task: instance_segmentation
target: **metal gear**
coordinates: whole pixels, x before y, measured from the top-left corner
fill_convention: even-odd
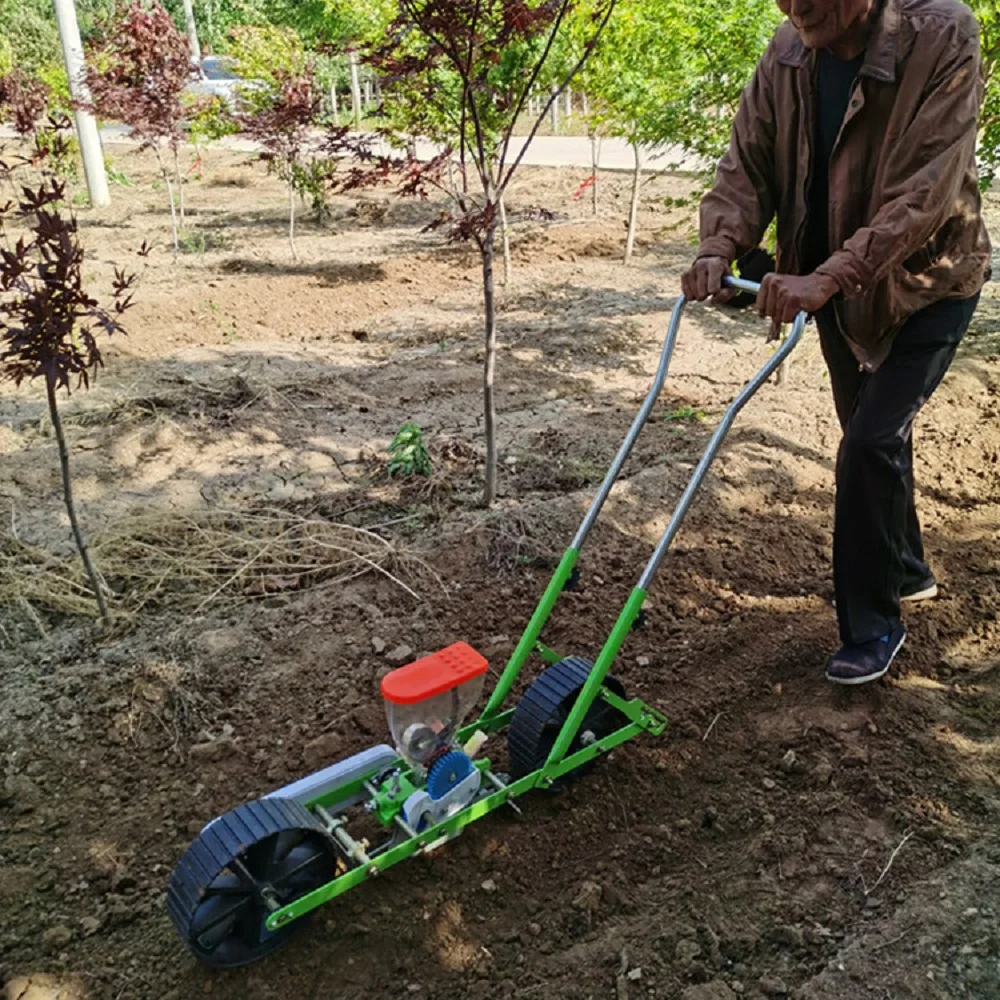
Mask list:
[[[464,752],[453,750],[440,757],[431,767],[428,773],[426,787],[428,794],[435,800],[440,800],[470,775],[474,768],[473,762]]]

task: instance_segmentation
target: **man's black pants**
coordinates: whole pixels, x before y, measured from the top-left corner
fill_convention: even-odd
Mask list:
[[[898,333],[887,361],[874,373],[863,372],[827,309],[816,315],[822,348],[830,373],[836,409],[844,433],[837,456],[835,523],[833,551],[835,589],[841,640],[845,645],[859,644],[889,633],[900,621],[899,593],[912,590],[932,576],[926,561],[914,501],[912,431],[914,418],[943,378],[971,321],[979,296],[964,300],[947,300],[933,304],[911,317]]]

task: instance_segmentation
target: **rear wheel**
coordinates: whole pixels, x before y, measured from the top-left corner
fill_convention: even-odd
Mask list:
[[[564,722],[568,717],[593,667],[592,661],[578,657],[569,657],[546,669],[527,690],[515,709],[508,735],[508,747],[512,777],[517,780],[541,768],[548,758]],[[627,717],[598,697],[587,713],[567,752],[567,757],[593,742],[601,740],[628,723]],[[596,758],[561,778],[552,786],[555,791],[590,770],[596,762]],[[625,690],[620,681],[609,675],[605,680],[605,686],[620,697],[625,697]]]

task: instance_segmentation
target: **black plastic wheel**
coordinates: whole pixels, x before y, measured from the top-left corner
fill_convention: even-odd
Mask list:
[[[512,778],[517,780],[531,773],[544,765],[560,731],[592,669],[593,662],[579,657],[569,657],[546,669],[529,688],[516,706],[508,733],[508,748]],[[601,699],[596,699],[568,751],[568,756],[584,747],[585,734],[590,733],[598,741],[628,723],[624,715]],[[556,790],[593,768],[596,759],[560,778],[552,788]],[[609,675],[605,681],[605,686],[620,697],[625,697],[625,690],[620,681]]]
[[[294,800],[264,799],[244,805],[220,817],[200,834],[179,861],[170,882],[167,899],[168,910],[175,927],[197,958],[211,967],[234,968],[260,960],[286,943],[304,921],[297,920],[272,933],[265,924],[271,910],[268,900],[283,907],[336,877],[337,852],[311,813]]]

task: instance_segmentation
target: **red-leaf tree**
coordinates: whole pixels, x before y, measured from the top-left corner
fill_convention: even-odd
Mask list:
[[[306,150],[310,130],[320,113],[321,99],[314,87],[311,71],[297,74],[279,70],[275,75],[276,87],[273,99],[257,110],[236,115],[236,120],[240,131],[257,141],[262,148],[261,157],[286,183],[288,190],[289,224],[289,241],[293,258],[299,260],[295,240],[295,196],[297,179],[301,176],[303,156]]]
[[[447,150],[432,164],[422,168],[426,177],[449,193],[455,206],[441,222],[450,225],[453,238],[473,241],[481,254],[485,316],[484,402],[486,449],[484,503],[491,504],[497,495],[497,456],[494,387],[497,337],[494,274],[496,236],[503,209],[502,201],[527,148],[554,102],[588,58],[614,8],[616,0],[588,0],[589,24],[577,56],[554,85],[518,152],[512,150],[513,129],[547,68],[550,76],[555,53],[563,48],[581,0],[399,0],[397,16],[364,56],[382,82],[384,113],[399,130],[439,141]]]
[[[14,131],[23,139],[28,139],[34,136],[47,110],[49,95],[49,88],[44,82],[30,77],[19,69],[15,69],[0,77],[0,113],[9,118]]]
[[[23,186],[18,200],[0,207],[0,367],[0,377],[10,379],[17,385],[40,376],[44,380],[49,411],[58,444],[64,498],[73,534],[104,622],[110,622],[103,583],[92,561],[74,504],[68,450],[57,402],[57,391],[63,388],[69,394],[73,380],[87,388],[102,360],[95,333],[123,333],[119,318],[130,305],[135,277],[117,269],[112,286],[112,305],[107,310],[85,289],[82,274],[84,254],[79,240],[76,218],[65,213],[65,183],[49,173],[37,188]],[[0,162],[0,174],[9,177],[16,168]],[[44,159],[46,145],[39,143],[37,157]]]
[[[171,177],[163,157],[164,146],[172,152],[174,176],[177,182],[181,226],[184,222],[183,186],[178,161],[178,148],[183,137],[182,126],[186,110],[180,97],[192,73],[189,40],[178,29],[164,7],[157,2],[147,5],[135,0],[108,36],[98,41],[89,52],[85,79],[93,99],[90,109],[105,118],[119,121],[128,126],[133,137],[140,141],[140,148],[154,149],[169,199],[175,251],[179,246],[179,233]]]

